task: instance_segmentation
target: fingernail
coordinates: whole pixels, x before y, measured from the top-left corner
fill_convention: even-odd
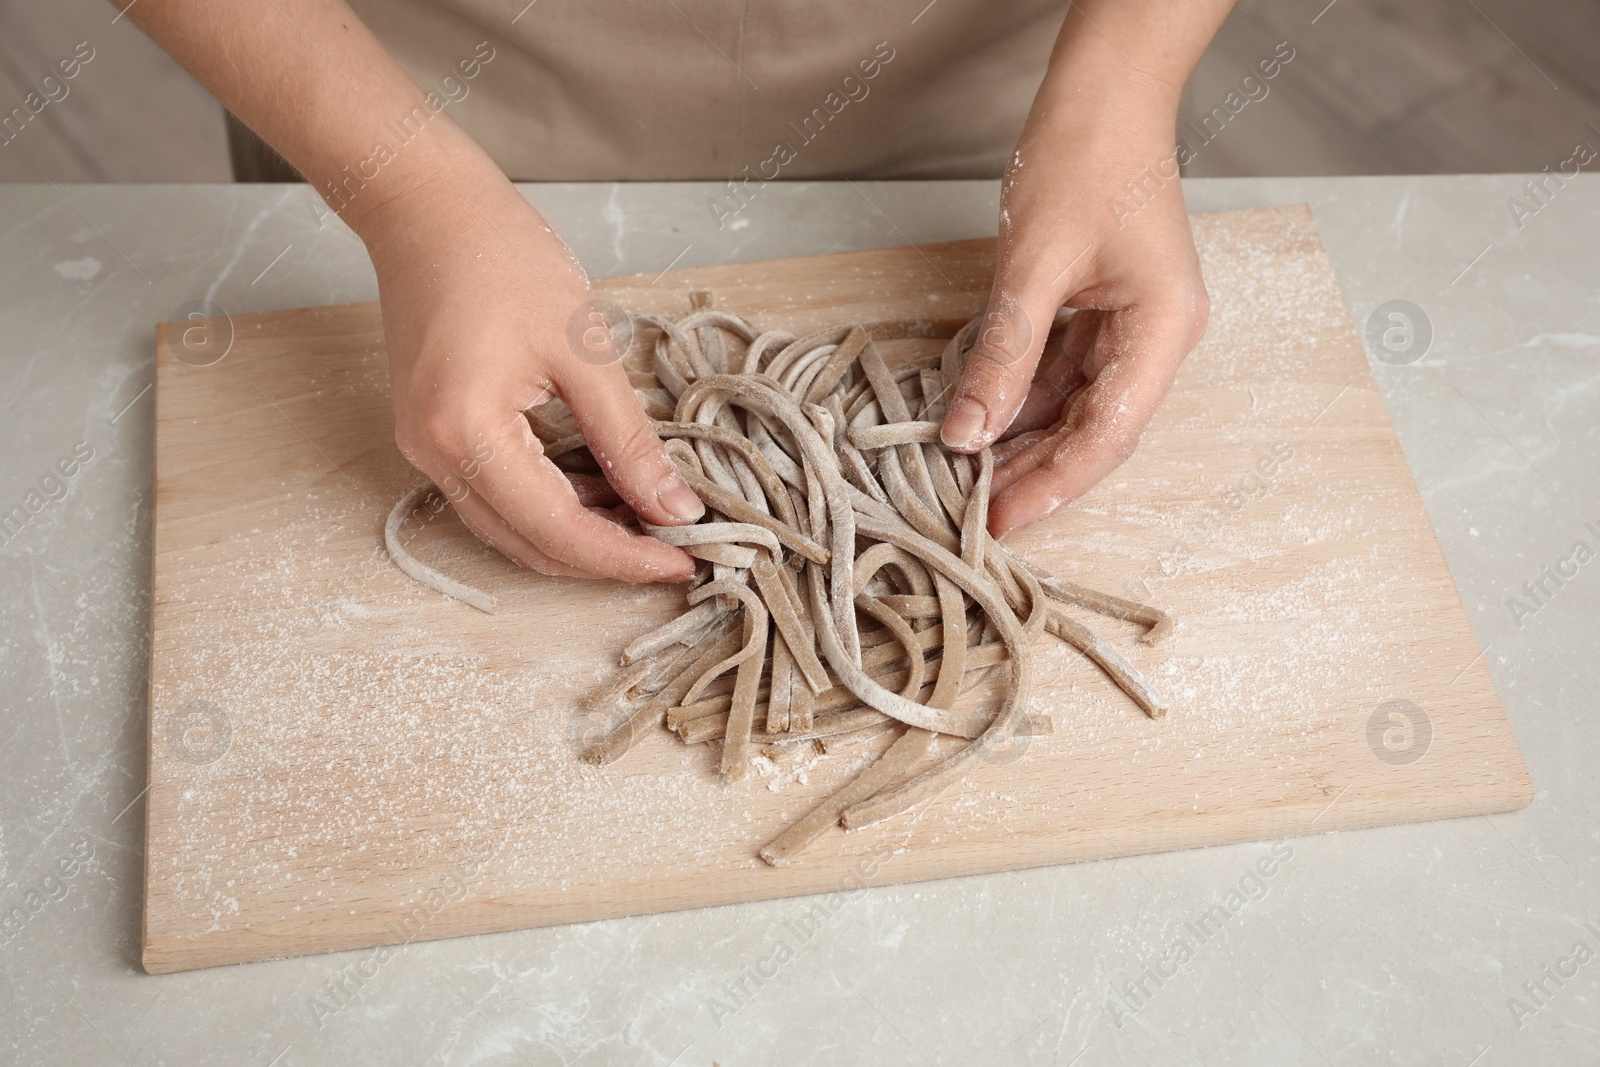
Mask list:
[[[703,503],[681,476],[674,472],[664,479],[658,491],[658,500],[664,509],[674,517],[684,523],[697,522],[705,513],[705,507]]]
[[[693,579],[696,573],[695,560],[682,553],[682,562],[675,566],[662,562],[647,565],[647,569],[640,577],[632,580],[642,582],[659,582],[682,583]]]
[[[658,572],[658,577],[652,580],[667,582],[678,583],[688,582],[694,578],[696,571],[695,562],[692,557],[686,557],[684,563],[678,567],[669,569],[664,567]]]
[[[955,449],[968,449],[974,447],[986,424],[987,413],[982,403],[967,397],[958,397],[951,405],[941,429],[941,439],[948,446]]]

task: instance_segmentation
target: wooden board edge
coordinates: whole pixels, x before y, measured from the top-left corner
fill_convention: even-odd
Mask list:
[[[149,598],[149,621],[151,638],[148,644],[146,663],[146,794],[152,791],[156,780],[155,756],[157,740],[155,679],[157,648],[155,637],[155,622],[158,604],[156,593],[156,563],[161,551],[160,526],[154,518],[159,499],[161,452],[154,437],[161,422],[164,392],[161,383],[174,358],[169,345],[169,321],[156,324],[153,379],[152,458],[152,509],[150,555],[151,594]],[[155,858],[153,816],[154,805],[147,800],[145,806],[142,874],[141,931],[141,964],[148,974],[167,973],[152,966],[151,900]]]
[[[303,931],[291,937],[266,936],[247,929],[219,938],[146,940],[141,962],[151,975],[340,952],[370,950],[480,934],[494,934],[613,919],[684,912],[746,903],[828,896],[828,891],[808,889],[753,896],[741,888],[711,901],[679,905],[669,902],[640,911],[637,900],[596,905],[592,897],[570,908],[554,909],[539,917],[519,910],[517,903],[477,899],[481,907],[453,923],[441,922],[409,940],[377,940],[358,932],[340,941],[321,929]],[[1174,848],[1115,848],[1114,844],[1064,856],[1060,850],[1041,849],[1015,863],[1002,865],[975,863],[933,873],[919,869],[906,876],[864,882],[864,888],[885,888],[983,875],[1193,850],[1232,844],[1247,844],[1286,839],[1302,840],[1329,833],[1474,818],[1519,811],[1529,805],[1534,793],[1524,767],[1515,767],[1511,777],[1473,798],[1466,795],[1415,816],[1396,821],[1388,811],[1365,809],[1327,817],[1328,808],[1302,804],[1275,809],[1263,819],[1259,832],[1243,838],[1221,825],[1215,833]],[[488,910],[502,911],[501,918],[483,921]]]

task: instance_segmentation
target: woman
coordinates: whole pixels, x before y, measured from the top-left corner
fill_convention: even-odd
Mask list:
[[[1183,85],[1232,1],[1095,0],[1071,6],[1049,46],[1060,5],[942,0],[900,8],[832,0],[797,5],[724,0],[513,0],[289,0],[220,4],[207,0],[138,0],[124,10],[310,183],[365,242],[379,279],[401,450],[436,483],[465,485],[455,507],[477,535],[523,565],[547,573],[648,581],[689,579],[689,556],[587,510],[519,413],[556,395],[566,402],[620,498],[655,524],[693,523],[705,509],[668,459],[618,365],[573,357],[567,327],[589,300],[588,280],[567,247],[507,180],[710,179],[735,183],[723,211],[733,215],[758,178],[1002,177],[999,260],[985,323],[941,432],[949,447],[968,452],[997,445],[990,525],[997,535],[1041,518],[1088,489],[1129,455],[1206,324],[1207,301],[1172,159],[1176,108]],[[1034,379],[1051,320],[1059,306],[1076,307],[1061,354]]]

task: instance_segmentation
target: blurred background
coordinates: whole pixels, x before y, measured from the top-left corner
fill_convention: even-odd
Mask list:
[[[1246,0],[1238,5],[1201,63],[1188,89],[1178,133],[1196,153],[1185,173],[1195,177],[1536,171],[1559,167],[1578,143],[1600,144],[1600,0]],[[0,145],[0,181],[115,182],[223,182],[232,178],[223,114],[210,96],[124,18],[106,33],[113,10],[104,0],[0,0],[0,101],[22,101],[54,62],[86,39],[97,42],[94,60],[71,85],[72,107],[48,107],[17,136]],[[1294,56],[1270,82],[1239,86],[1281,42],[1288,42]]]

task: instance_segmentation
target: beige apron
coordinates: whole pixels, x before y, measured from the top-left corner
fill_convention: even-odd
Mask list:
[[[588,0],[505,0],[351,0],[352,6],[413,76],[516,180],[777,180],[803,178],[991,178],[999,175],[1021,128],[1067,4],[1062,0],[981,3],[976,0],[912,0],[894,4],[823,0],[784,3],[749,0]]]

